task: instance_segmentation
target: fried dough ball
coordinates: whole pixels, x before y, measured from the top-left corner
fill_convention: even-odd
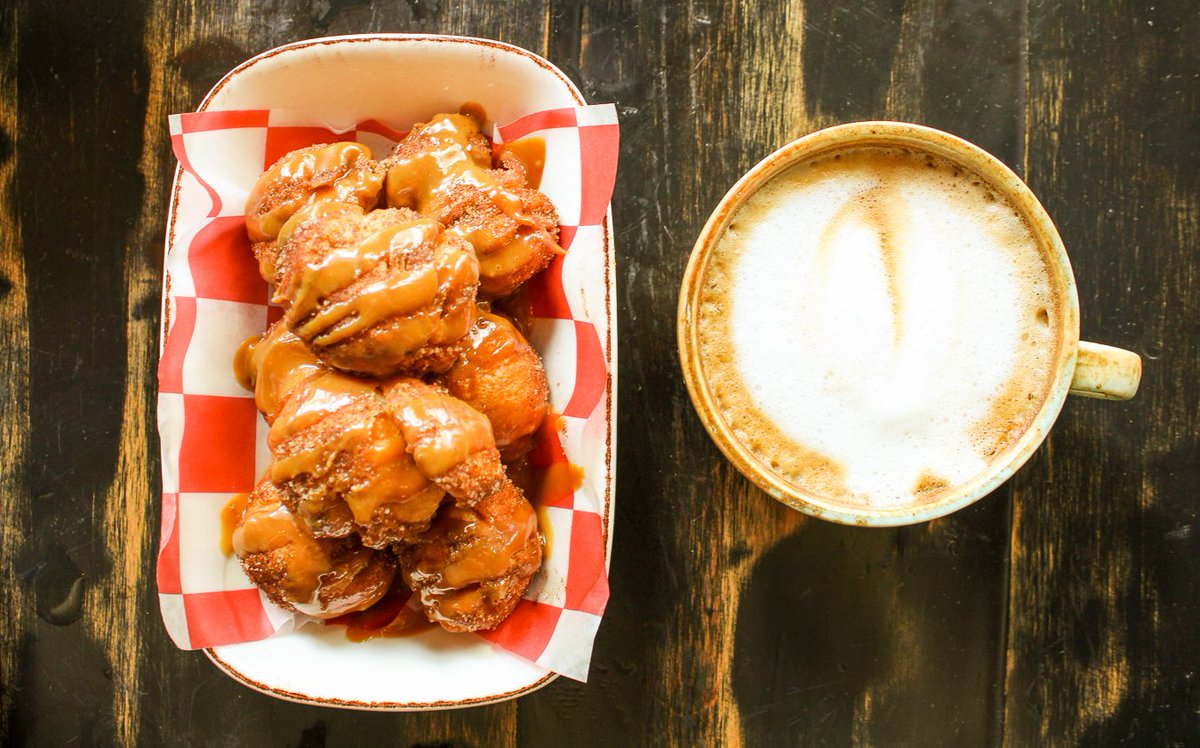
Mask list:
[[[351,212],[323,219],[313,218],[296,227],[279,253],[276,301],[284,305],[287,326],[323,360],[338,369],[379,377],[444,371],[454,360],[456,344],[475,322],[478,263],[468,242],[445,231],[439,223],[408,210],[385,209],[359,216]]]
[[[551,201],[539,191],[526,187],[524,169],[516,158],[502,158],[500,168],[493,168],[490,144],[480,131],[481,121],[465,114],[438,114],[428,122],[419,124],[397,145],[386,162],[388,169],[385,183],[388,207],[412,208],[443,223],[449,231],[467,239],[475,249],[480,264],[480,297],[489,298],[505,297],[560,255],[558,216]]]
[[[414,379],[402,378],[389,383],[384,392],[388,408],[402,432],[410,453],[421,471],[453,497],[468,503],[473,503],[497,491],[506,478],[489,422],[485,416],[464,402],[448,394],[443,388]]]
[[[268,441],[273,457],[269,470],[270,478],[280,486],[284,502],[319,537],[343,537],[357,531],[366,546],[377,548],[409,540],[427,528],[445,493],[423,473],[409,453],[409,445],[400,427],[385,408],[385,402],[373,382],[328,370],[300,382],[284,399],[268,433]]]
[[[379,600],[390,587],[396,572],[395,560],[390,552],[373,550],[363,547],[356,538],[332,540],[316,538],[287,508],[276,485],[266,479],[256,487],[233,535],[234,549],[247,576],[278,606],[320,619],[329,618],[365,609]]]
[[[542,562],[542,542],[533,508],[514,484],[506,480],[499,490],[471,507],[461,503],[446,504],[439,512],[431,528],[415,543],[399,549],[402,577],[416,595],[427,617],[452,633],[493,629],[512,612]]]
[[[275,242],[254,243],[252,246],[264,277],[269,270],[271,274],[269,281],[278,285],[282,268],[279,262],[279,256],[291,237],[299,227],[311,222],[317,222],[343,216],[350,216],[359,220],[367,213],[358,204],[326,201],[320,201],[305,205],[295,212],[283,225]],[[271,263],[266,264],[264,257]],[[264,256],[263,251],[270,254]]]
[[[243,342],[236,355],[234,365],[235,372],[240,384],[246,389],[255,393],[256,406],[269,424],[273,423],[282,401],[299,383],[313,376],[329,371],[329,367],[322,363],[311,351],[306,344],[289,330],[282,320],[277,320],[263,335],[250,338]]]
[[[458,356],[454,365],[439,379],[449,392],[485,415],[491,424],[496,444],[505,460],[511,460],[524,455],[532,446],[532,436],[547,415],[549,390],[545,370],[539,354],[508,319],[482,310],[475,325],[460,343]]]
[[[278,160],[258,178],[247,200],[246,211],[247,229],[263,278],[272,283],[276,275],[275,261],[282,242],[276,241],[284,225],[303,207],[316,203],[350,204],[368,210],[377,206],[384,180],[384,171],[372,158],[372,152],[366,145],[354,142],[340,142],[331,144],[318,144],[290,152]]]

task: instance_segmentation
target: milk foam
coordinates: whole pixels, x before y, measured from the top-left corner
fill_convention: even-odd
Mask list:
[[[862,150],[791,168],[754,194],[736,215],[712,256],[701,307],[701,345],[705,350],[705,372],[732,427],[760,458],[791,482],[834,498],[885,508],[924,501],[979,474],[991,459],[1024,432],[1047,396],[1057,323],[1044,257],[1024,220],[969,173],[928,157],[896,151]]]

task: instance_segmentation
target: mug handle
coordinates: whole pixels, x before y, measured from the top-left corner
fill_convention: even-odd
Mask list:
[[[1079,340],[1077,361],[1070,387],[1070,394],[1109,400],[1127,400],[1132,398],[1138,389],[1142,370],[1141,359],[1136,353],[1115,347]]]

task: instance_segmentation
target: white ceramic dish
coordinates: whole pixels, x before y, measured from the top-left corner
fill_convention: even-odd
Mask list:
[[[493,121],[505,122],[532,111],[585,104],[580,92],[565,75],[546,60],[523,49],[490,40],[444,36],[383,34],[324,38],[293,43],[268,51],[238,66],[217,83],[200,105],[198,111],[271,108],[328,110],[352,122],[371,118],[390,123],[411,123],[469,101],[481,103]],[[232,677],[257,690],[288,700],[358,709],[417,710],[455,708],[510,699],[539,688],[556,677],[553,673],[474,637],[451,635],[435,629],[410,638],[349,642],[341,630],[311,626],[297,634],[206,650],[211,660]],[[615,423],[607,422],[609,450],[603,481],[610,553],[614,481]],[[606,304],[608,319],[594,321],[611,331],[608,364],[611,374],[610,405],[616,397],[615,304]],[[610,214],[604,224],[607,253],[602,282],[611,298],[613,283],[613,245]],[[173,245],[174,216],[180,212],[180,168],[176,170],[167,246]]]

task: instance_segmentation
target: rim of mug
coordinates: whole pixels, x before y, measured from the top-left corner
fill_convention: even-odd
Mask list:
[[[792,141],[761,160],[736,182],[722,198],[704,226],[694,246],[683,277],[677,314],[677,337],[680,361],[689,395],[706,430],[728,460],[746,477],[773,498],[805,514],[847,525],[886,527],[913,524],[943,517],[988,495],[1024,465],[1045,439],[1065,404],[1074,372],[1079,339],[1078,295],[1072,270],[1062,239],[1047,212],[1024,181],[1000,160],[973,143],[935,128],[906,122],[874,120],[826,127]],[[703,374],[695,312],[710,257],[729,222],[748,198],[775,176],[792,165],[832,152],[871,147],[897,147],[939,156],[979,176],[1019,211],[1040,243],[1053,286],[1059,329],[1054,371],[1041,406],[1024,433],[981,473],[929,500],[915,504],[883,509],[836,501],[788,482],[756,457],[734,435],[718,408]]]

